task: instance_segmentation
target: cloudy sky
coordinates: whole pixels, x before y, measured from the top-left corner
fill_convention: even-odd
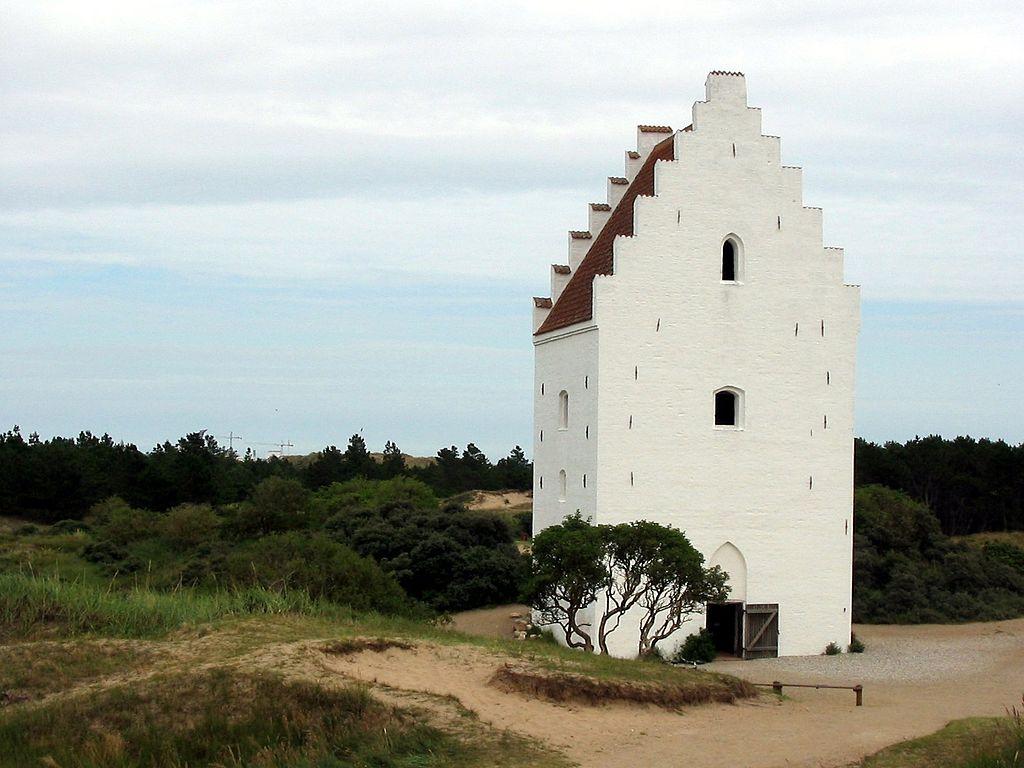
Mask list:
[[[784,162],[805,168],[805,202],[825,209],[825,243],[846,247],[847,281],[863,284],[863,324],[858,367],[857,433],[876,441],[937,433],[1024,439],[1024,15],[1019,2],[690,3],[692,10],[607,3],[506,3],[0,2],[0,425],[51,435],[104,430],[143,447],[197,429],[240,434],[261,453],[282,439],[307,452],[361,430],[372,448],[391,438],[412,454],[473,440],[494,457],[531,440],[530,295],[547,295],[548,264],[564,260],[566,229],[586,227],[586,202],[603,199],[605,177],[618,173],[641,121],[684,126],[710,69],[744,70],[751,104],[763,108],[765,132],[782,136]]]

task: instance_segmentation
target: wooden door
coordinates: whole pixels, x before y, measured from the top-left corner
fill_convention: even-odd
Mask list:
[[[779,613],[779,604],[753,604],[747,603],[745,610],[745,640],[743,658],[748,659],[778,657]]]

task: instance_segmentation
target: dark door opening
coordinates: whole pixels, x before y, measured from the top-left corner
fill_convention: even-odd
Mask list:
[[[707,604],[707,628],[714,642],[716,650],[721,654],[727,654],[739,657],[743,655],[742,635],[743,623],[743,606],[741,602],[718,604]]]

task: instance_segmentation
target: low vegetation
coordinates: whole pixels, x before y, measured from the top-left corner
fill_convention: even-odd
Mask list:
[[[734,703],[737,699],[756,696],[756,689],[745,681],[730,677],[701,672],[660,669],[657,677],[648,680],[612,679],[563,672],[521,668],[505,665],[497,670],[489,683],[502,690],[558,702],[575,702],[594,706],[616,702],[651,704],[671,709],[707,703]]]
[[[1024,701],[1021,709],[1012,709],[1005,718],[972,718],[953,721],[934,734],[892,745],[865,759],[860,768],[1018,768],[1024,759]]]
[[[1024,550],[1005,540],[985,542],[980,546],[954,541],[943,533],[936,517],[928,507],[898,491],[879,486],[858,488],[855,495],[853,621],[871,623],[937,623],[1004,619],[1024,615]]]
[[[200,671],[155,676],[127,686],[115,686],[89,696],[68,696],[38,706],[10,711],[0,718],[0,766],[52,765],[64,768],[100,768],[143,765],[157,768],[204,765],[328,768],[348,766],[443,766],[556,764],[560,762],[522,740],[478,726],[456,733],[427,724],[417,712],[384,705],[361,686],[331,688],[266,673],[251,674],[224,667]]]

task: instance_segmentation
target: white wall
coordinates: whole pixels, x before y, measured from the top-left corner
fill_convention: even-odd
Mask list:
[[[576,424],[552,443],[536,444],[536,474],[546,476],[543,492],[535,486],[535,524],[538,530],[559,518],[559,508],[593,514],[601,524],[646,518],[681,528],[708,558],[729,540],[747,563],[746,600],[780,605],[780,655],[820,653],[829,641],[849,641],[852,552],[853,373],[859,318],[859,290],[842,284],[842,252],[822,247],[820,209],[802,207],[801,170],[780,166],[779,139],[760,134],[760,111],[746,107],[743,77],[710,75],[707,100],[693,106],[693,131],[676,133],[676,161],[656,165],[655,196],[636,200],[634,237],[615,240],[615,275],[595,279],[594,331],[549,342],[558,332],[536,339],[537,382],[545,381],[547,395],[536,398],[537,429],[556,417],[557,392],[589,370],[592,390],[579,403],[591,428],[590,441],[580,442]],[[741,429],[717,429],[713,423],[713,392],[727,385],[744,391],[744,422]],[[741,284],[721,283],[721,243],[731,233],[743,243]],[[558,464],[589,475],[586,493],[577,487],[561,508],[551,501]],[[612,638],[613,653],[635,655],[637,634],[624,625]]]

